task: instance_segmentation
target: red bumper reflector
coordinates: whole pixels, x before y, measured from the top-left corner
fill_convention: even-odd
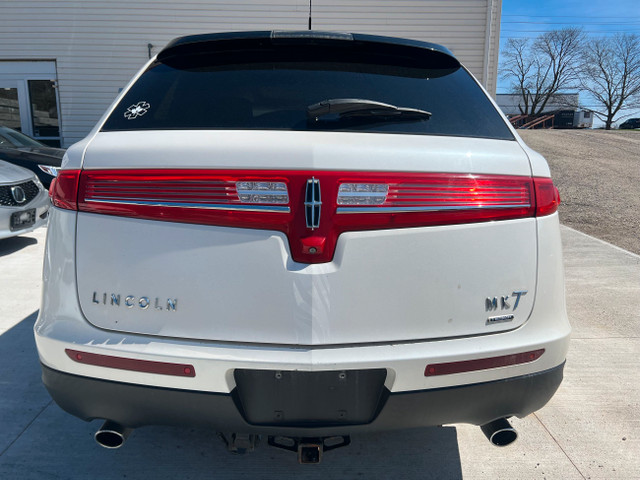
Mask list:
[[[541,357],[545,349],[538,350],[515,354],[457,362],[440,363],[427,365],[424,375],[429,376],[446,375],[458,373],[489,369],[527,363],[534,361]]]
[[[189,377],[195,377],[195,370],[193,366],[188,364],[180,364],[142,360],[89,353],[70,349],[64,349],[69,358],[76,362],[84,364],[126,370],[166,375]]]

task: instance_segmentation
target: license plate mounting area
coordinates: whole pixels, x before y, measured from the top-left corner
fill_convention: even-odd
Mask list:
[[[386,369],[346,370],[307,372],[301,371],[236,369],[233,374],[237,385],[234,394],[237,404],[247,422],[254,425],[311,427],[367,424],[374,420],[386,400],[388,391],[384,386],[387,374]]]
[[[29,227],[35,224],[36,216],[36,209],[31,209],[27,210],[13,213],[10,218],[10,230],[12,231],[21,230]]]

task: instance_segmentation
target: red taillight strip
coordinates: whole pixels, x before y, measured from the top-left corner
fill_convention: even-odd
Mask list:
[[[213,170],[137,170],[131,171],[121,170],[92,171],[88,170],[82,173],[79,199],[81,204],[96,204],[87,208],[88,211],[100,210],[100,204],[128,206],[143,206],[232,211],[237,210],[261,212],[278,212],[289,213],[288,200],[256,203],[243,202],[238,193],[236,183],[240,180],[247,181],[246,175],[241,171],[238,176],[228,172],[217,172]],[[288,194],[284,190],[283,197]],[[287,183],[280,178],[281,183]]]
[[[385,201],[378,205],[342,205],[337,209],[337,213],[382,213],[429,212],[486,209],[530,209],[532,202],[532,180],[528,177],[518,177],[487,175],[468,175],[435,173],[418,175],[412,174],[403,179],[389,178],[386,182],[389,188]]]
[[[560,197],[558,189],[555,186],[550,178],[543,178],[535,177],[534,181],[536,200],[536,216],[539,217],[549,215],[555,213],[558,209],[560,202]]]
[[[457,362],[429,364],[425,369],[424,376],[432,376],[445,375],[504,367],[531,362],[540,358],[546,349],[539,349],[522,353]]]
[[[65,352],[69,358],[76,362],[89,365],[126,370],[157,374],[187,377],[195,377],[195,370],[193,366],[188,364],[180,364],[161,362],[142,360],[104,355],[85,352],[69,349],[65,349]]]
[[[287,236],[293,260],[300,263],[324,263],[332,260],[339,235],[345,232],[450,225],[526,218],[553,214],[558,208],[559,196],[550,179],[522,176],[447,173],[260,170],[131,169],[127,170],[62,170],[51,188],[51,198],[56,207],[84,212],[171,222],[280,231]],[[370,205],[357,199],[369,196],[356,188],[339,203],[339,188],[345,184],[387,185],[387,195],[382,199],[377,191],[373,195],[378,199]],[[313,212],[319,215],[313,228],[308,226],[305,192],[309,179],[315,179],[321,190],[322,203],[316,203]],[[270,183],[273,188],[265,190],[253,186]],[[245,188],[240,193],[236,188],[241,182]]]
[[[59,208],[71,210],[77,210],[78,208],[77,200],[78,194],[78,185],[80,178],[81,170],[62,170],[50,185],[49,195],[54,206]]]

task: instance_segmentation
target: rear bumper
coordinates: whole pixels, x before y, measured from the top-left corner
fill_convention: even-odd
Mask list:
[[[356,425],[317,425],[310,427],[302,423],[298,425],[278,425],[277,419],[270,425],[253,425],[247,422],[235,390],[228,394],[164,388],[116,382],[64,373],[42,365],[43,381],[51,396],[61,408],[83,420],[108,419],[129,427],[156,425],[207,426],[219,431],[294,436],[326,436],[440,425],[451,423],[466,423],[481,425],[498,418],[513,416],[522,417],[543,407],[555,393],[563,378],[564,363],[551,369],[531,374],[493,381],[451,387],[392,393],[385,389],[380,399],[377,415],[370,423]]]

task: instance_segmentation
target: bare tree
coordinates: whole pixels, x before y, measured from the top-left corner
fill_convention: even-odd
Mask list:
[[[595,115],[605,122],[605,128],[609,131],[617,115],[626,108],[640,107],[640,37],[635,34],[620,34],[610,37],[594,38],[585,44],[582,60],[578,68],[580,87],[592,96],[599,107],[592,109]]]
[[[509,39],[505,48],[502,53],[504,58],[501,68],[501,74],[503,78],[511,79],[512,91],[522,99],[518,107],[523,115],[536,115],[542,112],[552,96],[556,95],[559,91],[573,87],[575,82],[575,71],[574,67],[579,57],[584,36],[582,29],[572,27],[551,31],[541,34],[533,43],[526,39]]]
[[[502,53],[504,59],[501,66],[501,76],[504,78],[510,78],[512,92],[520,97],[520,102],[518,106],[521,114],[530,115],[530,87],[531,89],[530,73],[534,67],[534,60],[531,54],[531,49],[529,39],[511,38],[507,40],[507,44]]]

